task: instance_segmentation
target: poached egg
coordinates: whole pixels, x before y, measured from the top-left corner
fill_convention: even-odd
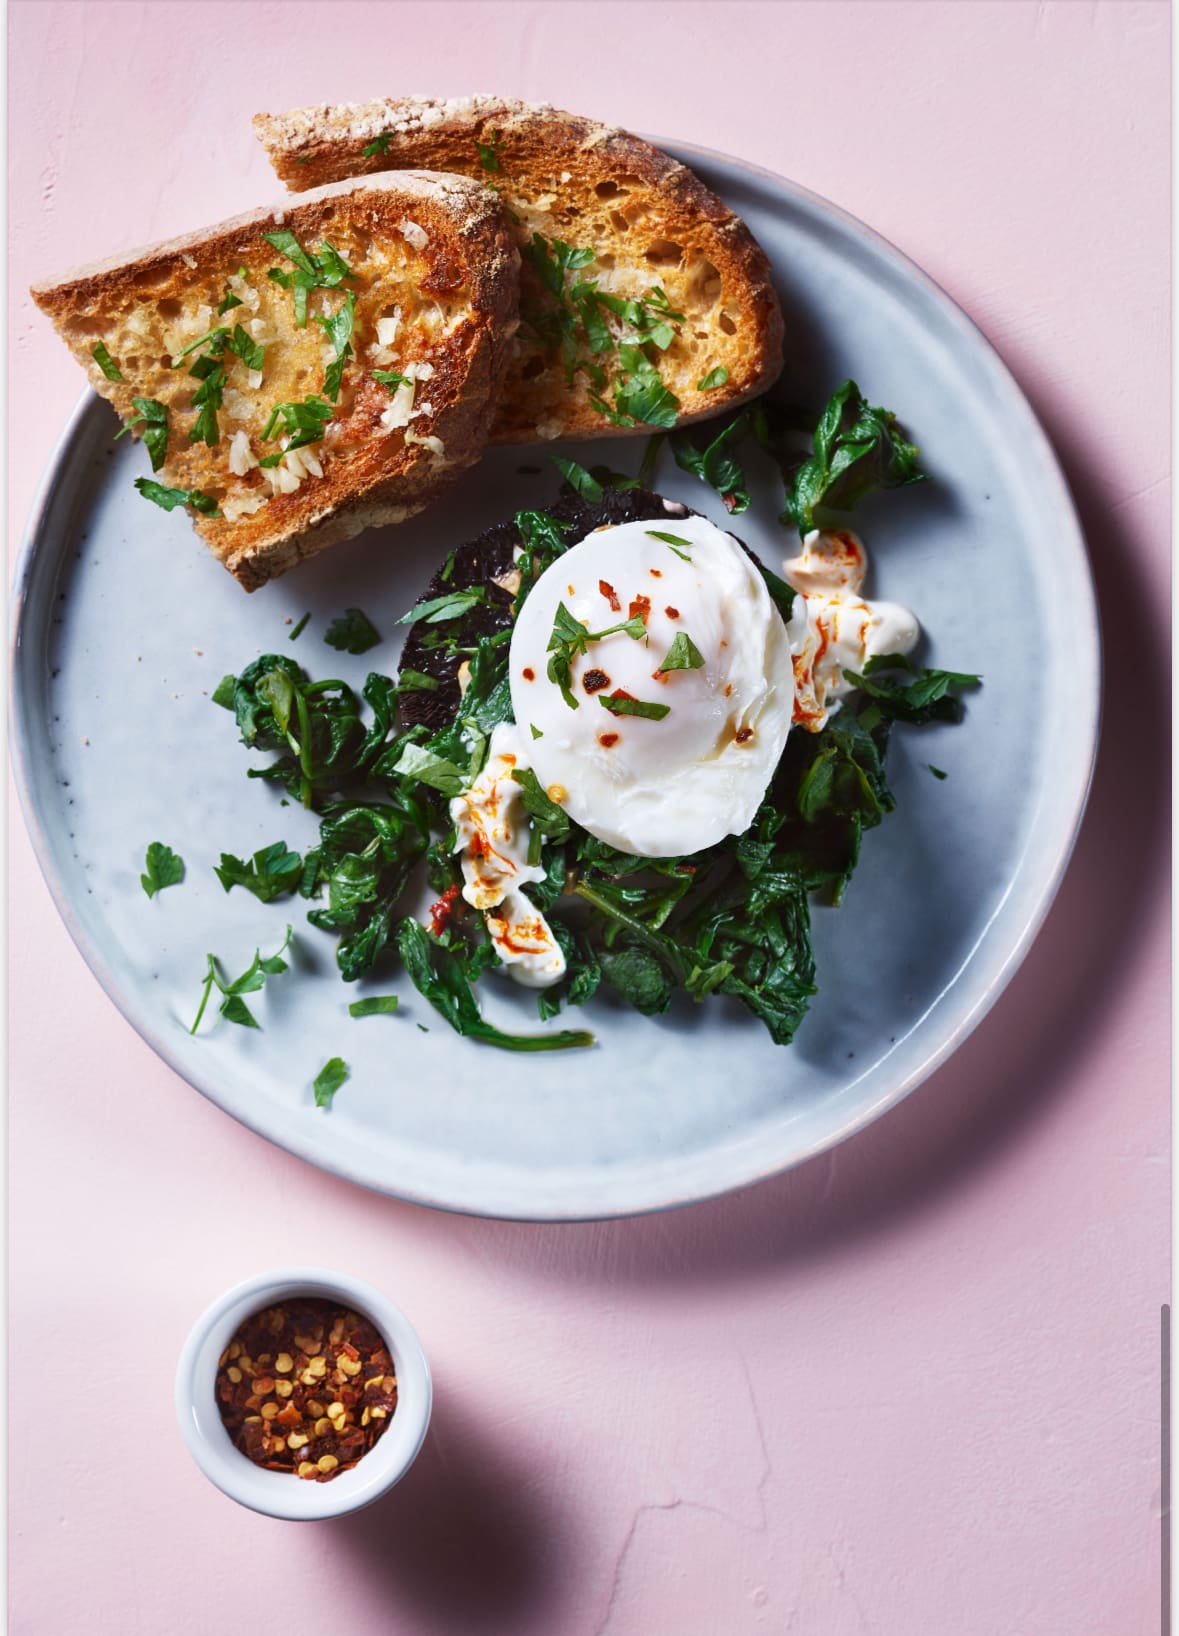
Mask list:
[[[513,711],[532,766],[549,796],[594,836],[628,854],[662,858],[694,853],[749,827],[781,756],[794,713],[795,681],[788,631],[755,564],[736,540],[703,517],[678,514],[678,507],[663,521],[639,521],[600,528],[569,549],[541,575],[518,614],[511,639],[509,669]]]

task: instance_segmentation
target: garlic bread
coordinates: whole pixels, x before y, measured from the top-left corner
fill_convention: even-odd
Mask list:
[[[766,256],[742,221],[683,166],[638,137],[559,110],[487,96],[446,100],[406,98],[257,115],[253,124],[279,177],[295,191],[329,181],[419,165],[466,174],[498,192],[511,217],[522,260],[521,323],[491,440],[513,443],[607,435],[698,420],[731,408],[768,388],[782,368],[783,324]]]
[[[199,232],[74,272],[31,291],[90,377],[149,451],[154,477],[136,482],[143,494],[169,510],[185,504],[208,547],[248,591],[328,545],[417,512],[481,451],[506,371],[517,312],[517,258],[501,203],[492,192],[459,176],[407,172],[321,187],[300,201],[244,215]]]

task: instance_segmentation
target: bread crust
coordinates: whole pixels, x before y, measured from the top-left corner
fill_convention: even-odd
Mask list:
[[[700,391],[695,375],[675,382],[680,424],[709,417],[762,393],[783,367],[783,323],[767,257],[744,223],[687,168],[636,135],[551,107],[482,95],[455,99],[403,98],[332,107],[328,105],[255,116],[254,128],[280,178],[294,191],[345,175],[368,175],[414,163],[458,172],[495,184],[516,221],[516,241],[524,246],[534,232],[586,245],[586,220],[608,223],[591,248],[637,268],[650,284],[662,280],[677,306],[673,285],[681,269],[713,269],[717,281],[702,280],[700,304],[684,308],[692,319],[715,320],[710,338],[729,373],[723,387]],[[597,437],[634,431],[612,426],[591,404],[585,382],[570,392],[552,367],[535,374],[534,356],[518,343],[491,441],[535,442],[540,436]],[[486,170],[478,145],[495,146],[498,171]],[[659,259],[660,246],[681,253],[674,269]],[[366,157],[363,149],[379,139],[384,150]],[[523,294],[536,296],[525,266]],[[733,326],[727,342],[719,332],[727,322]],[[620,206],[610,221],[612,200]]]
[[[228,276],[243,266],[264,284],[266,268],[283,259],[261,235],[285,227],[304,245],[343,233],[371,247],[394,240],[417,267],[417,288],[445,303],[450,317],[444,337],[431,352],[430,414],[415,422],[416,443],[401,430],[384,430],[381,418],[390,394],[352,361],[346,444],[324,446],[323,477],[269,497],[260,509],[232,520],[193,514],[195,526],[217,557],[251,591],[311,554],[373,526],[404,520],[422,507],[482,450],[507,367],[517,311],[518,259],[501,205],[493,194],[457,175],[417,171],[323,185],[294,203],[289,200],[126,255],[76,268],[61,279],[33,286],[33,298],[61,332],[96,386],[126,420],[135,414],[131,395],[149,396],[194,386],[157,356],[122,382],[109,381],[90,354],[114,314],[133,316],[148,303],[159,313],[218,301]],[[214,492],[229,481],[224,435],[216,448],[188,445],[174,432],[160,479],[168,485]],[[407,220],[424,235],[424,245],[406,252],[400,225]],[[387,274],[390,301],[407,276]],[[159,336],[148,334],[159,354]]]

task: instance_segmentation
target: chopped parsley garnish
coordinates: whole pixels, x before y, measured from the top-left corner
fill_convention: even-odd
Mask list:
[[[233,1023],[253,1028],[260,1026],[242,998],[244,994],[261,991],[268,977],[287,971],[287,962],[282,958],[292,940],[292,929],[288,924],[283,942],[273,956],[263,958],[257,948],[251,965],[238,978],[228,981],[223,977],[216,955],[208,954],[202,997],[190,1033],[195,1035],[203,1017],[212,990],[215,986],[223,997],[219,1010],[221,1015]]]
[[[398,624],[410,624],[422,621],[431,624],[437,624],[460,617],[479,604],[488,600],[484,587],[476,586],[444,595],[418,604],[398,620]]]
[[[239,357],[249,370],[260,371],[264,368],[265,350],[261,345],[257,344],[241,325],[237,324],[232,334],[224,343],[226,349]]]
[[[295,270],[290,272],[277,268],[268,269],[267,277],[292,293],[297,327],[306,327],[308,312],[308,293],[315,289],[334,289],[355,276],[345,261],[326,239],[322,242],[318,253],[307,252],[292,232],[284,230],[263,234],[264,238],[293,263]]]
[[[602,483],[587,469],[574,461],[551,455],[550,459],[557,468],[570,488],[592,504],[600,503],[604,492]]]
[[[947,780],[948,774],[943,770],[938,768],[932,764],[927,764],[927,768],[933,776],[940,780]]]
[[[163,842],[151,842],[147,848],[145,862],[145,871],[140,877],[142,887],[148,897],[152,899],[159,891],[183,881],[185,867],[183,859]]]
[[[692,542],[681,536],[668,532],[649,529],[645,531],[649,537],[655,538],[668,545],[678,557],[685,561],[692,561],[688,554]]]
[[[300,855],[292,851],[280,840],[256,852],[248,863],[228,853],[221,853],[220,864],[213,869],[225,891],[229,892],[234,885],[244,887],[264,904],[293,891],[299,886],[303,870],[303,861]]]
[[[598,642],[613,634],[624,633],[635,640],[643,639],[647,633],[642,616],[637,614],[631,618],[598,632],[591,633],[586,626],[576,619],[561,601],[558,606],[547,650],[550,655],[547,668],[548,678],[558,686],[567,705],[575,710],[579,704],[572,692],[572,660],[578,655],[587,653],[589,644]]]
[[[391,771],[400,776],[413,779],[426,784],[448,797],[458,796],[471,780],[468,770],[416,743],[407,743]]]
[[[193,407],[198,409],[198,414],[188,434],[190,442],[203,442],[209,446],[216,446],[220,440],[217,412],[221,406],[225,380],[225,368],[207,355],[197,359],[190,372],[202,382],[193,397]]]
[[[685,315],[673,309],[664,290],[656,284],[637,300],[620,297],[599,288],[597,279],[579,279],[567,287],[566,276],[589,266],[596,259],[592,249],[534,233],[522,250],[524,262],[545,295],[541,301],[526,296],[520,305],[525,337],[562,359],[568,386],[580,370],[589,380],[588,402],[612,424],[625,428],[637,424],[674,425],[679,404],[641,348],[649,344],[663,351],[673,342]],[[607,371],[596,359],[617,352],[619,374],[614,382],[614,407],[606,401]]]
[[[216,310],[219,317],[227,312],[244,304],[241,299],[234,293],[227,281],[225,292]],[[243,280],[247,275],[247,269],[244,265],[239,267],[237,276]]]
[[[497,130],[492,132],[490,143],[484,143],[476,139],[475,144],[481,168],[487,173],[496,173],[500,172],[499,153],[502,143],[502,133]]]
[[[335,649],[357,655],[363,654],[380,643],[380,636],[366,614],[358,608],[348,608],[344,614],[332,620],[324,637],[325,643]]]
[[[124,378],[105,344],[100,340],[92,347],[92,355],[106,378],[114,382],[122,382]]]
[[[277,467],[286,452],[322,441],[333,412],[332,405],[314,393],[300,402],[285,402],[274,405],[262,434],[263,441],[271,440],[280,419],[285,432],[290,438],[287,448],[260,460],[259,465],[263,467]]]
[[[669,671],[702,668],[706,662],[686,631],[679,631],[675,636],[667,654],[658,668],[656,674]]]
[[[670,706],[659,703],[649,702],[618,694],[608,695],[599,693],[598,699],[601,706],[616,715],[658,720],[665,718],[670,712]]]
[[[441,684],[437,678],[410,668],[403,668],[398,671],[397,688],[398,693],[421,692],[433,692],[440,690]]]
[[[616,411],[630,423],[674,427],[678,414],[679,400],[664,384],[658,371],[638,345],[619,344],[618,353],[621,373],[614,383],[614,402]]]
[[[299,637],[306,626],[311,616],[310,612],[306,612],[299,620],[289,634],[289,640],[293,641]]]
[[[220,355],[230,334],[229,330],[220,326],[216,326],[192,342],[172,358],[172,367],[176,369],[187,356],[208,344],[210,348],[210,355],[215,357]]]
[[[396,371],[375,369],[371,371],[372,378],[380,384],[386,385],[391,391],[403,384],[414,384],[409,377]]]
[[[368,158],[387,154],[392,136],[392,132],[383,132],[362,148],[362,157]]]
[[[543,738],[543,731],[535,726],[534,724],[530,724],[530,729],[533,740],[537,740]]]
[[[326,1062],[315,1078],[313,1086],[315,1105],[322,1108],[330,1106],[336,1093],[349,1077],[350,1070],[347,1064],[339,1057],[333,1057]]]
[[[142,440],[148,452],[153,471],[158,470],[165,462],[168,440],[168,411],[166,406],[156,400],[133,397],[132,402],[137,412],[115,436],[115,442],[139,424],[143,427]]]
[[[724,366],[716,366],[705,374],[697,383],[697,391],[709,391],[714,390],[726,384],[729,378],[729,370]]]
[[[389,1015],[395,1013],[400,1005],[398,995],[373,995],[350,1003],[348,1009],[350,1017],[358,1019],[380,1015]]]
[[[148,479],[140,478],[135,480],[134,487],[146,498],[169,512],[182,505],[191,506],[194,510],[215,518],[221,518],[215,499],[199,490],[186,490],[168,487]]]
[[[334,403],[338,397],[342,382],[343,371],[347,361],[352,354],[351,337],[353,332],[356,297],[354,291],[346,291],[342,306],[329,317],[317,317],[316,321],[324,330],[336,353],[335,361],[329,366],[325,376],[324,393]]]

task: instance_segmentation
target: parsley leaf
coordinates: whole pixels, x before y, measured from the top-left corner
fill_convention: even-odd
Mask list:
[[[206,357],[197,360],[191,372],[201,380],[201,384],[193,397],[193,405],[199,412],[188,434],[190,442],[203,442],[210,447],[218,444],[220,439],[217,411],[221,407],[225,378],[225,368]]]
[[[269,268],[267,277],[292,292],[297,327],[305,327],[307,322],[309,292],[317,288],[333,289],[354,276],[344,259],[326,239],[322,242],[318,253],[310,253],[302,247],[292,232],[280,231],[262,236],[295,265],[295,271],[290,273],[278,268]]]
[[[623,696],[599,694],[597,696],[601,706],[616,715],[636,717],[660,721],[670,713],[670,707],[664,704],[649,702]]]
[[[348,608],[344,614],[331,621],[323,640],[333,648],[356,655],[363,654],[380,643],[381,637],[363,611],[357,608]]]
[[[219,326],[213,328],[193,341],[180,352],[172,357],[172,368],[178,368],[183,359],[207,344],[210,346],[210,355],[214,357],[220,356],[230,332],[224,328]]]
[[[783,522],[793,522],[803,537],[818,525],[815,516],[817,508],[848,510],[877,488],[890,489],[927,479],[918,467],[919,450],[905,439],[893,412],[867,404],[854,381],[848,380],[835,391],[826,405],[813,436],[813,452],[788,478]]]
[[[348,1008],[350,1017],[359,1019],[371,1016],[392,1014],[397,1011],[399,1004],[398,995],[372,995],[350,1003]]]
[[[551,462],[556,466],[571,489],[592,504],[600,503],[604,493],[603,486],[591,472],[577,462],[550,455]]]
[[[621,373],[614,386],[614,402],[618,413],[627,417],[633,423],[674,427],[678,414],[679,400],[664,384],[658,371],[638,346],[622,343],[618,350]]]
[[[410,668],[402,668],[398,670],[397,689],[398,693],[419,692],[434,692],[440,690],[441,684],[437,678]]]
[[[228,1020],[240,1025],[257,1029],[259,1025],[241,996],[262,989],[268,976],[277,975],[287,970],[287,963],[282,957],[292,940],[292,929],[288,924],[283,942],[273,956],[263,958],[257,948],[250,966],[237,978],[228,982],[223,978],[216,955],[208,954],[201,1001],[189,1033],[195,1035],[203,1018],[212,990],[215,986],[223,996],[219,1013]]]
[[[300,619],[289,634],[289,640],[294,641],[299,637],[309,621],[311,616],[308,610]]]
[[[384,131],[362,148],[362,157],[368,158],[387,154],[393,133]]]
[[[549,797],[536,775],[531,769],[514,769],[511,777],[520,787],[520,801],[532,820],[534,827],[550,840],[561,841],[567,840],[571,832],[571,821],[563,809]]]
[[[238,356],[249,370],[260,371],[264,368],[265,349],[257,344],[241,325],[237,323],[232,335],[225,343],[226,349]]]
[[[291,851],[281,840],[256,852],[249,863],[227,853],[222,853],[220,864],[213,870],[227,893],[234,885],[243,887],[262,902],[267,903],[296,889],[302,876],[303,861],[299,854]]]
[[[339,1057],[333,1057],[326,1062],[316,1077],[313,1086],[315,1105],[322,1108],[330,1106],[336,1093],[349,1077],[350,1070],[347,1064]]]
[[[115,442],[138,425],[143,425],[142,440],[148,452],[153,471],[158,470],[165,462],[168,439],[168,408],[157,400],[133,397],[131,401],[138,412],[123,427],[116,435]]]
[[[135,480],[134,486],[143,496],[169,512],[181,505],[187,505],[198,511],[215,518],[221,518],[215,499],[199,490],[186,490],[170,488],[148,479],[140,478]]]
[[[412,384],[409,377],[396,371],[375,369],[371,371],[372,379],[387,386],[392,390],[403,384]]]
[[[333,414],[332,406],[320,396],[313,394],[301,401],[275,404],[262,434],[263,441],[270,440],[281,418],[285,432],[291,437],[287,449],[296,449],[321,441]],[[264,457],[259,463],[263,467],[278,465],[287,451],[281,449],[277,454]]]
[[[405,745],[398,760],[390,770],[398,776],[411,778],[428,785],[448,797],[456,796],[469,786],[470,780],[469,774],[454,763],[419,744],[410,742]]]
[[[716,366],[705,374],[697,383],[697,391],[708,391],[716,389],[726,384],[729,378],[729,370],[724,366]]]
[[[422,621],[431,625],[459,618],[477,605],[488,600],[483,586],[476,586],[443,595],[418,604],[399,619],[398,623],[410,624]]]
[[[644,639],[646,631],[642,616],[638,615],[593,634],[586,626],[572,616],[564,603],[559,602],[547,650],[551,656],[547,666],[547,677],[558,686],[567,705],[575,710],[579,704],[572,692],[572,661],[575,656],[587,653],[589,644],[621,632],[636,640]]]
[[[316,321],[324,330],[336,353],[336,358],[325,374],[324,393],[335,403],[341,387],[343,371],[348,359],[352,354],[351,337],[353,332],[356,295],[353,291],[346,291],[342,306],[329,317],[317,317]]]
[[[496,173],[500,172],[499,153],[502,143],[502,133],[497,130],[493,130],[490,143],[483,143],[476,139],[475,144],[481,168],[487,173]]]
[[[144,873],[140,877],[143,889],[149,898],[165,888],[180,883],[184,876],[184,863],[182,858],[163,843],[153,841],[147,848]]]
[[[106,346],[100,339],[92,349],[92,355],[107,379],[116,382],[122,382],[124,378]]]
[[[649,529],[645,533],[650,537],[655,538],[668,545],[681,560],[691,561],[689,553],[692,542],[681,536],[668,532]]]
[[[680,630],[675,636],[667,654],[658,668],[656,674],[676,670],[703,668],[705,660],[686,631]]]

